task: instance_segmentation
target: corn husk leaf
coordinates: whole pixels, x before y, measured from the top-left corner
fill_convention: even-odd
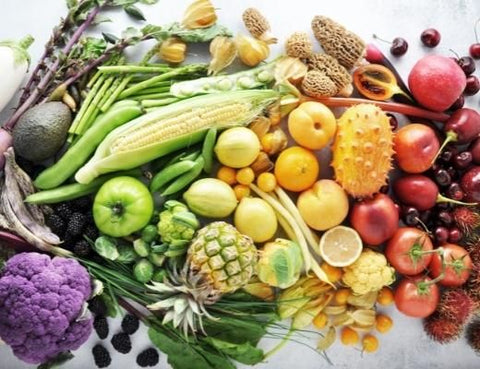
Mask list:
[[[370,292],[366,294],[360,295],[351,294],[348,296],[347,303],[356,307],[367,309],[371,309],[375,305],[378,293],[377,291],[373,291],[375,292]]]
[[[372,309],[358,309],[350,312],[351,317],[354,319],[355,324],[362,326],[371,326],[375,324],[375,318],[376,312]]]
[[[333,306],[329,306],[325,307],[324,312],[325,314],[330,315],[339,315],[345,313],[347,310],[347,306],[345,305],[331,305]]]
[[[336,315],[332,317],[332,325],[335,326],[341,326],[350,325],[354,323],[354,320],[348,312],[346,312],[339,315]]]
[[[312,300],[308,303],[297,312],[293,318],[292,323],[292,328],[297,329],[302,329],[306,327],[311,324],[313,320],[328,304],[333,297],[333,294],[326,294]]]

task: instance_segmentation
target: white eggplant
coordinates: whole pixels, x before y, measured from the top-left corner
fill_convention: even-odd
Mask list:
[[[18,42],[8,40],[4,41],[0,41],[0,111],[4,109],[14,95],[18,90],[28,70],[30,62],[30,57],[27,50],[34,40],[32,36],[28,35],[25,38]]]

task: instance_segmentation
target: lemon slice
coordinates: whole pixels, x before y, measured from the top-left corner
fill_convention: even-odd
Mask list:
[[[362,252],[363,246],[361,239],[358,233],[352,228],[344,226],[337,226],[330,229],[322,235],[319,245],[319,253],[323,260],[332,266],[337,267],[343,267],[348,266],[355,262]]]

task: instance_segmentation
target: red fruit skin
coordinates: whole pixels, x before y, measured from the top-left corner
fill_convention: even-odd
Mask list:
[[[446,110],[451,106],[462,93],[466,85],[466,78],[465,74],[459,65],[449,57],[438,55],[427,55],[419,60],[412,69],[408,77],[408,84],[411,92],[419,104],[431,110],[439,112]]]
[[[438,187],[431,179],[423,175],[417,174],[412,174],[397,179],[393,184],[393,191],[400,201],[401,203],[415,207],[420,211],[424,211],[430,209],[436,204],[438,193]]]
[[[443,279],[438,282],[440,285],[451,287],[457,287],[463,285],[468,280],[472,266],[472,261],[467,251],[462,247],[458,245],[449,243],[441,246],[444,251],[444,259],[446,264],[445,275]],[[429,267],[432,277],[436,278],[442,273],[442,261],[440,255],[434,253]],[[455,271],[449,264],[455,260],[461,260],[463,263],[464,269],[460,272]]]
[[[480,135],[480,114],[476,111],[472,109],[466,108],[462,108],[455,111],[445,123],[443,130],[447,132],[453,131],[457,136],[455,140],[456,144],[465,144],[469,143]]]
[[[372,198],[363,200],[354,204],[350,213],[350,221],[353,227],[359,234],[363,241],[369,245],[376,246],[381,244],[390,238],[394,234],[398,227],[399,218],[398,211],[394,203],[388,195],[379,193]]]
[[[418,318],[425,318],[434,312],[438,304],[440,296],[439,288],[436,284],[428,285],[426,293],[420,293],[417,286],[417,282],[428,282],[431,280],[428,276],[419,275],[405,278],[398,284],[394,294],[395,305],[399,311],[408,316]]]
[[[472,158],[474,163],[476,164],[480,164],[480,139],[478,136],[470,145],[468,149],[472,154]]]
[[[423,124],[411,123],[399,129],[394,137],[394,144],[395,158],[398,165],[405,173],[421,173],[429,169],[433,160],[439,149],[440,144],[435,132],[433,129]]]
[[[429,251],[433,249],[433,245],[428,235],[423,231],[417,228],[411,227],[404,227],[397,229],[392,238],[389,239],[385,251],[385,255],[389,263],[394,267],[396,271],[403,275],[417,275],[427,268],[432,258],[432,254],[426,254],[421,256],[417,259],[412,259],[409,253],[414,245],[420,246],[420,251]]]
[[[480,202],[480,166],[475,166],[470,169],[462,176],[460,184],[462,188],[466,195],[466,201],[475,202]]]

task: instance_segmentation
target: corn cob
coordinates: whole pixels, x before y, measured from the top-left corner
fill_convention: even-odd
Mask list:
[[[222,129],[228,127],[248,124],[267,107],[278,99],[278,93],[272,90],[245,90],[196,97],[159,108],[112,131],[102,142],[89,162],[76,173],[75,178],[79,183],[88,183],[101,174],[119,170],[133,168],[174,151],[194,144],[202,140],[209,128]]]

